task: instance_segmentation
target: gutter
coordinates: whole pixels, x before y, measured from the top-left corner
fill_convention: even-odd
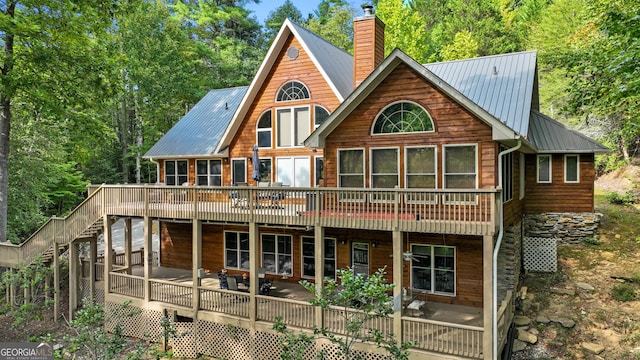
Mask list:
[[[156,183],[157,183],[161,182],[159,178],[160,174],[160,167],[159,162],[155,160],[151,157],[147,158],[153,163],[156,164],[156,170],[157,178]]]
[[[497,349],[498,345],[497,334],[497,285],[497,261],[504,233],[504,217],[503,213],[502,196],[500,200],[501,203],[499,207],[499,230],[498,235],[494,249],[492,263],[492,288],[493,292],[492,297],[492,338],[493,347],[492,351],[494,358],[497,358]],[[500,189],[503,189],[502,167],[504,155],[511,153],[521,148],[522,144],[522,140],[520,136],[517,136],[518,143],[514,147],[504,150],[498,154],[498,185]]]

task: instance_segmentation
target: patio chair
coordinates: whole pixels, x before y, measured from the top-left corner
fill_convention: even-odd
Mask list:
[[[233,184],[240,189],[236,190],[230,191],[229,196],[232,202],[232,207],[240,207],[244,208],[248,207],[249,190],[247,187],[247,183],[237,183]]]

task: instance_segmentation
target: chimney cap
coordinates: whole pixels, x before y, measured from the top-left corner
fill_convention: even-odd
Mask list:
[[[373,5],[369,4],[363,4],[362,7],[364,12],[364,16],[368,16],[373,15]]]

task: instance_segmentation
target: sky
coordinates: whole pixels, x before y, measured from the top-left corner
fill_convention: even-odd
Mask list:
[[[256,16],[260,24],[264,26],[264,20],[266,19],[270,12],[281,6],[285,3],[285,0],[261,0],[260,4],[256,4],[252,1],[250,1],[246,8],[252,11],[252,16]],[[299,9],[302,14],[305,18],[317,8],[321,0],[291,0],[295,7]],[[357,5],[363,1],[361,0],[358,1],[354,0],[350,0],[349,3],[355,8],[361,12],[360,8]],[[355,15],[359,15],[357,11]]]

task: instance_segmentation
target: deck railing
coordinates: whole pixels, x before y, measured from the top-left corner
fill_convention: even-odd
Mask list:
[[[240,292],[221,289],[215,289],[204,287],[199,287],[200,297],[200,309],[210,311],[232,315],[244,318],[249,318],[250,304],[249,294]]]
[[[347,335],[348,330],[347,327],[349,323],[360,321],[357,319],[363,319],[365,315],[363,312],[355,309],[338,307],[331,307],[324,310],[324,326],[330,332],[341,335]],[[371,330],[377,330],[384,334],[388,334],[393,333],[393,320],[391,316],[379,317],[368,319],[361,328],[359,336],[367,336]]]
[[[142,277],[130,275],[125,273],[117,272],[112,272],[109,274],[110,282],[110,291],[117,294],[128,296],[141,299],[144,298],[144,278]]]
[[[435,321],[417,318],[403,317],[402,320],[403,336],[403,340],[412,342],[412,348],[417,348],[425,350],[470,358],[482,359],[483,328]]]
[[[315,307],[308,302],[280,298],[267,296],[256,296],[260,304],[257,308],[257,320],[267,321],[272,323],[276,323],[276,318],[280,317],[287,326],[291,326],[310,329],[314,327],[315,321]]]
[[[151,296],[150,300],[163,302],[180,306],[188,307],[192,307],[192,300],[193,288],[189,285],[185,285],[169,281],[154,279],[149,280],[151,288]]]

